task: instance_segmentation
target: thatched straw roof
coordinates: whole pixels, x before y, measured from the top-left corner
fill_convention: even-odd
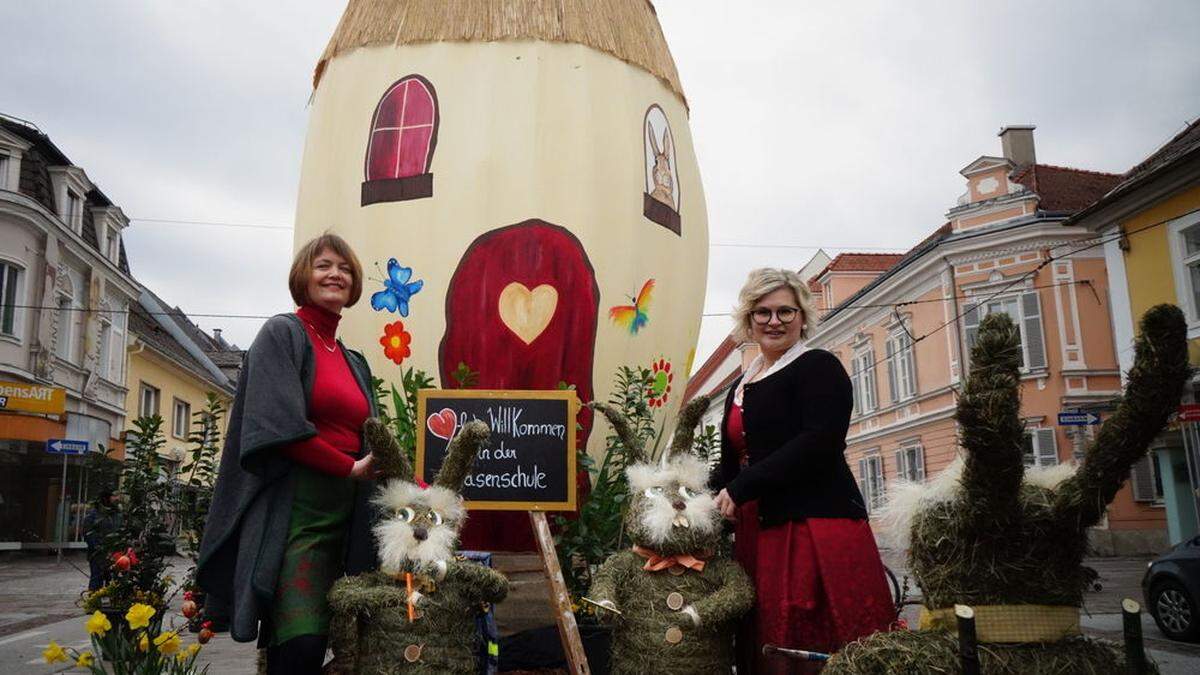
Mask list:
[[[647,71],[662,80],[681,100],[685,100],[678,73],[650,0],[349,0],[348,5],[314,72],[314,90],[318,85],[326,64],[336,56],[362,46],[386,44],[409,44],[446,41],[469,41],[536,40],[582,44],[609,54]]]

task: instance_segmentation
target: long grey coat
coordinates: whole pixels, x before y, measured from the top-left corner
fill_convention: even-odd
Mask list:
[[[214,495],[201,544],[196,580],[206,594],[206,616],[229,620],[231,638],[244,643],[259,637],[259,622],[269,619],[287,541],[293,494],[290,476],[294,463],[277,451],[280,447],[312,437],[317,433],[307,414],[314,378],[314,359],[311,343],[298,316],[284,313],[267,320],[245,356],[230,417]],[[359,483],[347,543],[346,574],[356,574],[376,568],[377,556],[370,526],[373,516],[368,500],[374,484]],[[369,404],[372,417],[378,414],[368,366],[363,356],[339,344]]]

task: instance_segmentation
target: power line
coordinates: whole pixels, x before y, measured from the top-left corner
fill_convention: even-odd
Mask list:
[[[223,222],[211,221],[188,220],[153,218],[129,218],[130,221],[180,225],[195,225],[234,228],[293,231],[294,227],[289,226],[270,225],[264,224]]]

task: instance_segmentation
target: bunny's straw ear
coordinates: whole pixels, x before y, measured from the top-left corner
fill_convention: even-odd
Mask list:
[[[392,479],[412,480],[413,472],[405,452],[384,422],[378,418],[370,417],[364,423],[364,434],[369,451],[374,455],[381,468],[381,479],[385,480]]]
[[[448,446],[445,458],[433,484],[457,492],[461,491],[462,485],[474,462],[480,446],[490,438],[490,429],[483,421],[473,420],[465,425],[454,437]]]
[[[613,406],[602,402],[593,401],[586,405],[593,410],[601,412],[609,421],[621,442],[633,455],[645,458],[645,450],[643,444],[638,441],[637,437],[631,428],[627,419],[622,412]]]
[[[672,443],[664,457],[673,457],[685,455],[692,450],[696,426],[698,425],[704,412],[708,409],[710,402],[710,397],[705,395],[696,397],[681,409],[678,415],[677,422],[673,437]]]

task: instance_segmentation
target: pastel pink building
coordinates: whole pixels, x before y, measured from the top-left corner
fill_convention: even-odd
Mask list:
[[[1020,327],[1022,350],[1022,404],[1026,433],[1026,463],[1046,466],[1078,458],[1097,428],[1093,425],[1059,426],[1059,413],[1091,413],[1101,418],[1112,409],[1121,386],[1109,309],[1109,293],[1103,247],[1093,244],[1096,234],[1062,224],[1067,217],[1094,202],[1120,181],[1115,175],[1036,163],[1032,126],[1014,126],[1001,130],[1002,156],[980,156],[960,171],[966,182],[965,192],[945,214],[946,222],[902,256],[841,254],[810,280],[819,307],[826,308],[809,346],[830,350],[841,358],[854,384],[855,408],[848,437],[847,458],[872,511],[885,502],[889,485],[898,479],[922,481],[951,464],[958,451],[954,393],[969,368],[968,355],[980,318],[991,312],[1007,312]],[[1165,521],[1158,484],[1149,463],[1142,463],[1111,505],[1106,522],[1094,532],[1093,542],[1100,552],[1125,553],[1156,551],[1166,547]],[[705,362],[688,392],[711,392],[734,381],[729,354],[737,352],[741,366],[754,356],[754,345],[738,346],[727,340],[723,369]]]

